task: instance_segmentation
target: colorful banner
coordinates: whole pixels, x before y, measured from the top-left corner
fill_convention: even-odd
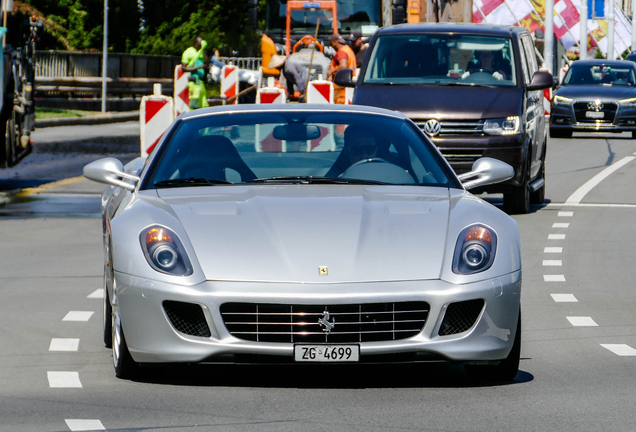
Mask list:
[[[523,26],[533,32],[544,28],[545,12],[545,0],[473,0],[473,22],[480,23]],[[581,0],[555,0],[554,7],[554,32],[556,39],[560,41],[566,49],[580,45],[580,18]],[[614,51],[617,57],[630,48],[631,40],[631,24],[621,9],[617,7],[615,11],[615,42]],[[588,19],[588,49],[598,47],[603,54],[607,55],[607,21],[602,18]],[[596,5],[604,3],[605,9],[603,15],[608,16],[608,2],[595,2]],[[597,10],[596,15],[600,15]]]

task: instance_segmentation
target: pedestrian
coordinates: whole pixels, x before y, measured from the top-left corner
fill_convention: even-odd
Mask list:
[[[362,39],[362,35],[360,31],[356,30],[351,32],[349,39],[350,46],[355,54],[356,57],[357,67],[360,67],[362,64],[368,47],[368,43],[363,43]]]
[[[290,99],[298,100],[303,96],[308,78],[309,74],[309,70],[292,59],[281,55],[273,55],[268,66],[271,70],[273,68],[281,70],[286,81],[288,95]]]
[[[207,99],[207,90],[205,84],[205,78],[210,64],[210,60],[205,51],[208,43],[199,36],[194,39],[193,45],[185,50],[182,56],[182,71],[191,73],[188,84],[190,104],[191,109],[201,108],[209,106]]]
[[[355,69],[357,65],[355,54],[351,48],[340,34],[335,33],[328,37],[331,45],[336,51],[331,63],[331,65],[328,69],[328,79],[332,80],[338,70],[349,68]],[[334,84],[334,96],[336,104],[344,104],[346,101],[345,88]]]

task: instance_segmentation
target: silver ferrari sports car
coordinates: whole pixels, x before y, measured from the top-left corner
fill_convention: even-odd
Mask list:
[[[476,161],[472,171],[457,177],[438,150],[413,122],[398,112],[360,106],[290,104],[217,107],[192,111],[175,120],[149,157],[134,160],[125,166],[113,157],[96,161],[83,168],[85,177],[108,185],[102,199],[104,255],[104,341],[112,350],[117,377],[133,377],[143,364],[232,362],[303,363],[450,361],[463,364],[469,376],[494,380],[512,380],[518,372],[521,340],[520,308],[521,268],[519,232],[515,221],[495,207],[472,195],[466,190],[509,179],[514,173],[509,165],[487,157]]]

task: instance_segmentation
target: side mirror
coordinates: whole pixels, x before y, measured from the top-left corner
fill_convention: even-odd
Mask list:
[[[355,87],[356,83],[353,80],[353,69],[342,69],[337,71],[334,79],[334,83],[342,87]]]
[[[532,80],[527,89],[532,91],[533,90],[541,90],[553,87],[553,77],[551,73],[544,71],[538,71],[533,74]]]
[[[118,159],[112,158],[103,158],[105,159],[100,159],[86,165],[83,170],[84,177],[97,182],[119,187],[132,191],[136,188],[136,184],[139,180],[139,177],[125,173],[123,165]],[[123,180],[134,180],[135,185]]]
[[[502,182],[511,179],[514,175],[514,169],[509,165],[501,160],[485,157],[483,157],[475,161],[470,172],[459,175],[459,179],[467,190],[473,189],[477,187],[489,185]]]

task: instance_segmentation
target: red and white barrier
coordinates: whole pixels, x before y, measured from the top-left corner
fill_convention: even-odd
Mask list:
[[[155,91],[153,96],[143,96],[140,107],[140,128],[141,150],[141,156],[146,156],[151,153],[165,132],[174,120],[174,115],[175,111],[173,98],[161,95],[160,85],[155,84]]]
[[[543,90],[544,95],[543,102],[545,111],[545,115],[548,116],[550,115],[551,107],[551,89],[549,88]]]
[[[356,88],[348,87],[345,90],[345,104],[352,104],[353,96],[354,98],[355,89]]]
[[[190,110],[189,103],[189,98],[188,79],[191,73],[182,71],[182,65],[178,65],[175,67],[174,80],[174,104],[175,112],[174,117],[176,118],[181,114]]]
[[[221,71],[221,98],[228,99],[239,94],[239,69],[237,66],[229,65],[225,65]],[[238,98],[235,98],[231,104],[238,104]]]
[[[324,104],[334,104],[334,90],[333,83],[329,81],[321,80],[317,80],[315,81],[310,81],[306,92],[307,103]]]
[[[271,104],[286,103],[286,93],[284,89],[267,87],[265,88],[260,88],[257,90],[256,103],[259,104]]]

